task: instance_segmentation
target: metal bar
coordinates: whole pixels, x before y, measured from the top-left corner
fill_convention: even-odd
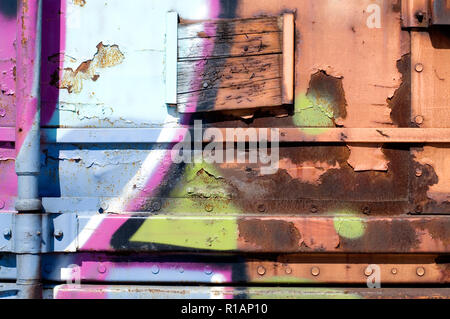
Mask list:
[[[79,228],[77,239],[73,241],[77,251],[187,251],[220,252],[279,253],[292,253],[301,252],[318,253],[322,252],[341,253],[449,253],[448,234],[450,227],[450,216],[361,217],[353,215],[319,216],[197,216],[151,215],[142,213],[138,215],[128,214],[106,214],[91,216],[79,216],[78,224]]]
[[[40,80],[41,58],[41,32],[42,0],[35,1],[19,0],[18,5],[16,44],[17,49],[17,68],[16,95],[17,99],[16,128],[16,149],[17,153],[16,164],[16,172],[18,176],[18,198],[16,202],[17,213],[15,223],[15,250],[17,254],[17,283],[20,298],[42,298],[42,291],[40,265],[40,251],[42,222],[40,212],[42,207],[38,189],[38,177],[40,170]]]
[[[53,298],[58,299],[84,299],[88,298],[95,299],[204,299],[248,299],[280,299],[359,299],[376,299],[380,298],[395,299],[421,299],[425,298],[444,299],[450,299],[450,288],[381,288],[377,289],[365,288],[331,288],[309,287],[234,287],[220,286],[206,287],[184,286],[170,287],[172,286],[147,286],[113,285],[107,286],[85,285],[78,286],[74,285],[62,285],[54,287]]]
[[[15,128],[13,127],[0,127],[0,142],[14,142],[15,140]]]
[[[249,132],[253,130],[257,133],[245,138],[250,141],[257,141],[261,131],[266,131],[269,140],[272,132],[278,132],[280,142],[327,142],[350,143],[450,143],[450,128],[249,128]],[[179,128],[56,128],[49,128],[43,129],[43,142],[48,143],[129,143],[177,143],[186,139],[184,134],[189,128],[181,127]],[[208,142],[212,140],[204,136],[214,135],[214,142],[237,141],[238,134],[231,133],[232,139],[228,138],[226,133],[228,129],[233,130],[237,128],[203,128],[204,142]],[[244,127],[242,133],[248,132]],[[256,136],[256,140],[252,136]]]

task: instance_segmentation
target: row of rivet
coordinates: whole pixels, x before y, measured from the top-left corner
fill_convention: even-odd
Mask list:
[[[320,268],[315,266],[311,268],[311,274],[314,276],[318,276],[320,273]],[[425,268],[423,267],[417,267],[416,272],[417,275],[421,277],[424,276],[425,272]],[[261,276],[262,276],[266,273],[266,269],[262,266],[258,266],[257,269],[257,273]],[[369,268],[366,268],[364,272],[365,276],[370,276],[373,272],[373,270]],[[285,269],[285,273],[287,274],[291,274],[292,273],[292,269],[290,267],[286,267]],[[395,276],[398,272],[397,268],[392,268],[391,273]]]

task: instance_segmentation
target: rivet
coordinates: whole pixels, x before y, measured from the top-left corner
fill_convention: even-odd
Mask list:
[[[417,63],[415,66],[415,70],[418,72],[422,72],[424,68],[423,64],[421,63]]]
[[[313,205],[312,204],[310,211],[312,213],[317,213],[318,211],[318,210],[317,206]]]
[[[52,266],[48,264],[44,265],[44,271],[47,273],[51,273],[52,270]]]
[[[259,204],[257,208],[259,212],[263,213],[264,212],[266,211],[266,208],[264,204]]]
[[[416,274],[421,277],[422,276],[425,274],[425,269],[422,267],[418,267],[416,270]]]
[[[263,276],[265,274],[266,270],[263,266],[259,266],[258,265],[257,272],[260,276]]]
[[[415,208],[415,212],[418,213],[422,213],[423,209],[421,205],[417,205]]]
[[[317,267],[312,267],[311,270],[311,274],[314,276],[318,276],[320,273],[320,269]]]
[[[205,205],[205,209],[208,213],[209,212],[213,211],[213,206],[211,204],[207,204]]]
[[[63,236],[63,232],[60,230],[56,230],[54,233],[54,237],[57,238],[62,238]]]
[[[160,270],[158,266],[159,265],[153,265],[151,269],[152,273],[154,274],[158,274]]]
[[[179,269],[178,269],[180,273],[184,273],[184,271],[183,267],[179,267]]]
[[[419,124],[419,125],[423,123],[424,121],[424,120],[423,116],[419,115],[418,114],[415,118],[415,123]]]
[[[205,274],[207,275],[211,275],[212,274],[212,270],[211,267],[207,266],[206,266],[204,270]]]
[[[422,176],[423,172],[422,169],[418,168],[415,170],[415,175],[418,177]]]
[[[159,211],[161,208],[161,202],[158,200],[156,200],[151,203],[151,207],[152,211]]]
[[[203,88],[207,88],[208,87],[208,83],[206,82],[203,83]]]
[[[2,108],[0,110],[0,117],[4,117],[6,114],[6,110]]]
[[[366,268],[365,269],[364,273],[366,276],[370,276],[373,272],[373,269],[372,269],[368,267]]]
[[[98,272],[101,273],[105,273],[106,271],[106,266],[102,265],[104,264],[99,264],[99,266],[97,268]]]
[[[188,194],[192,194],[194,191],[195,190],[191,187],[188,187],[186,190],[186,191]]]
[[[391,271],[392,274],[395,275],[396,275],[398,271],[397,270],[396,268],[392,268]]]
[[[3,209],[5,206],[5,202],[4,201],[0,199],[0,209]]]
[[[366,206],[364,207],[362,212],[364,213],[362,214],[369,215],[371,211],[370,208],[371,207]]]
[[[9,237],[13,234],[12,233],[11,229],[4,229],[3,233],[4,237]]]
[[[37,236],[40,236],[41,234],[40,230],[39,232],[38,230],[36,233]]]

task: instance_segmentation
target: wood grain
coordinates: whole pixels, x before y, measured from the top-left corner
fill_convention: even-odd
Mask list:
[[[204,21],[200,23],[180,24],[178,36],[177,91],[177,106],[179,112],[186,113],[236,109],[245,109],[281,105],[282,52],[282,21],[281,17],[252,19]]]

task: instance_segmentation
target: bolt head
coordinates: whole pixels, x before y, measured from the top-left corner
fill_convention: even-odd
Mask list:
[[[416,270],[416,274],[421,277],[424,276],[425,272],[425,269],[422,267],[418,267]]]
[[[418,114],[415,118],[415,123],[421,125],[419,124],[423,124],[424,120],[423,116],[419,115]]]
[[[153,201],[151,205],[152,211],[159,211],[161,208],[161,202],[158,200],[154,200],[156,201]]]
[[[317,267],[312,267],[311,270],[311,274],[314,276],[318,276],[320,273],[320,269]]]
[[[415,171],[415,175],[418,177],[422,176],[423,172],[421,168],[417,168]]]
[[[213,206],[210,204],[206,204],[205,209],[208,213],[209,212],[213,211]]]
[[[103,273],[102,274],[106,272],[107,269],[105,265],[101,264],[99,265],[98,265],[97,269],[99,273]]]
[[[266,273],[266,269],[262,266],[258,266],[257,271],[257,273],[261,276],[262,276]]]
[[[416,73],[417,72],[422,72],[424,68],[424,67],[422,63],[417,63],[415,66]]]
[[[397,268],[392,268],[391,271],[392,274],[395,275],[396,275],[398,271]]]
[[[257,210],[262,213],[266,211],[266,208],[264,204],[260,204],[257,206]]]
[[[54,233],[54,237],[57,238],[62,238],[63,236],[63,231],[59,230],[56,230]]]
[[[206,266],[204,270],[205,274],[207,275],[211,275],[213,271],[212,271],[211,267],[207,266]]]
[[[367,267],[366,269],[365,267],[364,273],[366,276],[370,276],[373,272],[373,270],[371,268]]]
[[[292,273],[292,268],[291,268],[288,266],[286,266],[285,271],[285,273],[289,275],[290,274]]]
[[[312,205],[310,210],[312,214],[313,213],[317,213],[318,211],[318,210],[317,206],[313,205]]]
[[[11,229],[4,229],[3,233],[4,237],[9,237],[13,234],[12,233]]]
[[[160,270],[158,265],[153,265],[151,269],[152,273],[154,274],[158,274]]]

